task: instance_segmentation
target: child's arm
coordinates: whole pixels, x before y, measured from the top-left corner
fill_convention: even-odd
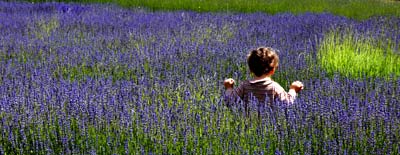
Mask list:
[[[296,98],[298,92],[299,92],[303,89],[303,85],[300,81],[296,81],[292,83],[288,92],[287,92],[279,85],[278,84],[275,90],[276,93],[278,98],[281,100],[279,101],[283,101],[289,104],[292,104]]]
[[[241,86],[234,88],[235,81],[231,78],[224,80],[224,85],[226,90],[224,96],[225,101],[229,104],[231,104],[237,100],[240,96],[241,99],[243,95],[243,91]]]
[[[299,91],[303,90],[304,85],[303,84],[303,83],[299,81],[296,81],[292,83],[290,87],[290,88],[289,92],[291,90],[295,92],[296,93],[301,92]]]

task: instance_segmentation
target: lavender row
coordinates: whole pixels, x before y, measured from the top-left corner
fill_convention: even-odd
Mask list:
[[[341,86],[329,79],[321,80],[313,80],[313,91],[305,91],[298,99],[295,105],[289,107],[279,103],[276,110],[265,106],[251,105],[250,116],[246,116],[243,111],[243,104],[239,103],[231,109],[227,108],[219,97],[199,87],[194,90],[187,88],[171,93],[171,89],[160,87],[156,90],[150,90],[131,81],[120,81],[113,83],[111,79],[88,80],[80,83],[75,82],[50,80],[40,76],[33,76],[23,79],[8,81],[9,85],[1,87],[1,108],[2,150],[6,152],[24,154],[31,151],[38,153],[87,153],[94,151],[101,154],[106,153],[138,153],[142,150],[148,153],[197,153],[202,149],[211,153],[238,153],[245,154],[252,150],[258,153],[272,153],[276,151],[284,153],[320,153],[327,154],[332,152],[341,153],[359,153],[396,154],[398,147],[400,115],[399,110],[399,97],[400,89],[388,83],[375,86],[381,90],[364,93],[364,86],[376,82],[367,80],[363,82],[347,81],[348,88]],[[198,95],[196,90],[202,90],[202,97]],[[355,92],[348,92],[349,88],[353,88]],[[362,97],[355,95],[360,93]]]

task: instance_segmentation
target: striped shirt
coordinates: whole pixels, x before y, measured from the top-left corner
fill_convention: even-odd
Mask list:
[[[252,94],[259,102],[265,102],[266,98],[270,99],[269,100],[268,103],[271,104],[273,103],[275,99],[278,99],[289,104],[293,103],[296,97],[296,92],[293,90],[289,90],[289,92],[286,92],[278,83],[274,81],[270,78],[263,78],[265,79],[257,80],[247,80],[242,82],[239,87],[232,89],[227,89],[225,93],[225,99],[229,101],[228,102],[239,97],[246,103],[248,103]]]

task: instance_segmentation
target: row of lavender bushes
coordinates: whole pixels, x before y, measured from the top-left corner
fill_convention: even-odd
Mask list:
[[[329,75],[309,58],[315,58],[319,44],[326,34],[332,30],[344,30],[351,27],[354,32],[369,35],[379,40],[390,39],[398,46],[400,38],[399,18],[389,17],[377,17],[362,21],[357,21],[329,14],[305,14],[299,15],[285,14],[269,15],[260,13],[244,14],[178,12],[148,12],[141,10],[126,10],[113,6],[52,3],[37,4],[0,2],[0,11],[0,154],[370,154],[399,154],[400,124],[400,77],[364,77],[358,80],[337,74]],[[221,99],[223,78],[232,77],[239,81],[249,78],[245,58],[248,50],[259,46],[271,46],[279,50],[280,66],[274,78],[286,88],[294,80],[302,80],[306,86],[293,106],[278,104],[276,109],[252,103],[250,115],[244,115],[241,102],[229,109]]]

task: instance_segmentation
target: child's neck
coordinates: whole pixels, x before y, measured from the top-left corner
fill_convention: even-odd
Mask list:
[[[264,74],[260,76],[255,76],[254,80],[256,80],[267,79],[267,78],[271,79],[272,74]]]

